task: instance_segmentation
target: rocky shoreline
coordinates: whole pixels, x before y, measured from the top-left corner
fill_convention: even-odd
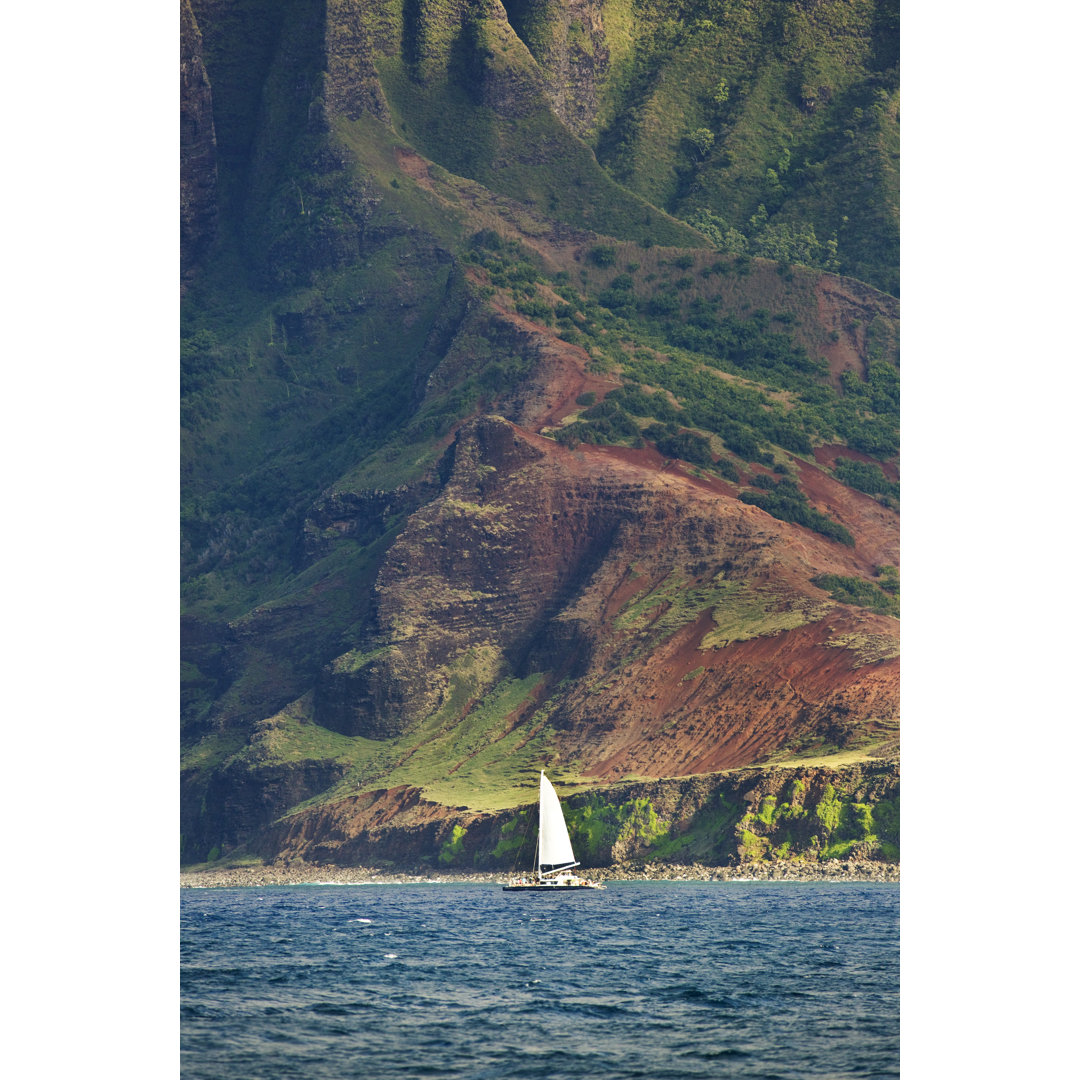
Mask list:
[[[597,881],[835,881],[900,883],[900,867],[896,864],[851,859],[812,863],[794,862],[750,864],[734,867],[717,867],[698,864],[631,863],[580,871],[584,876]],[[503,883],[508,875],[504,873],[478,873],[418,870],[412,873],[376,868],[323,866],[289,864],[181,871],[180,888],[218,888],[324,884],[343,885],[443,883]]]

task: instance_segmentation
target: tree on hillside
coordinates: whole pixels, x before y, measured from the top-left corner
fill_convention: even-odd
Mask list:
[[[687,137],[697,150],[702,161],[712,148],[715,142],[715,136],[711,130],[707,128],[700,128],[691,132]]]

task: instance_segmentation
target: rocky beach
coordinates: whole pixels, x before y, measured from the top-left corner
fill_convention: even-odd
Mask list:
[[[721,867],[698,864],[633,863],[583,870],[583,875],[597,881],[838,881],[899,883],[900,865],[877,861],[849,859],[812,863],[795,861]],[[326,884],[346,885],[446,883],[473,883],[500,884],[507,878],[505,873],[478,873],[417,870],[410,872],[358,866],[349,868],[303,864],[244,866],[181,871],[180,888],[220,888]]]

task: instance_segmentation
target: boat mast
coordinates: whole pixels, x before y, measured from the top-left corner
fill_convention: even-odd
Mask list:
[[[540,859],[543,848],[542,842],[543,818],[541,803],[538,797],[538,836],[536,862],[536,872],[538,880],[542,879],[543,875],[541,867]],[[541,771],[541,780],[545,777],[543,768]]]

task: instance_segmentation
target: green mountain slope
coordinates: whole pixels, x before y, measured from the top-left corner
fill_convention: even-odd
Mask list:
[[[417,787],[434,806],[485,813],[521,802],[540,763],[562,763],[564,780],[590,787],[633,776],[661,778],[840,751],[888,752],[896,733],[898,363],[895,8],[881,3],[500,4],[497,0],[182,0],[182,707],[184,860],[265,843],[278,817],[336,805],[356,791]]]
[[[676,216],[699,224],[721,249],[828,267],[896,294],[898,287],[898,132],[899,98],[898,4],[833,0],[806,2],[747,0],[685,0],[623,3],[508,5],[509,18],[542,65],[565,80],[565,59],[572,56],[589,75],[573,88],[591,107],[574,110],[572,100],[562,110],[593,146],[601,163],[622,183]]]

